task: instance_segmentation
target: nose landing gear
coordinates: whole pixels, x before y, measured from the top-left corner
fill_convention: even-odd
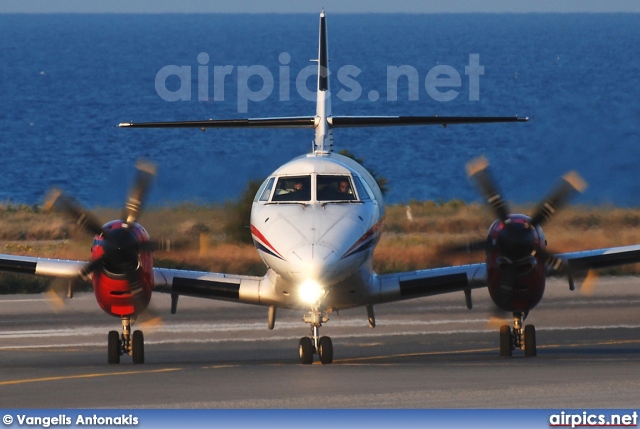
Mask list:
[[[329,320],[326,314],[317,309],[315,309],[303,317],[304,322],[311,324],[311,333],[309,337],[301,337],[298,349],[301,364],[313,364],[314,354],[317,354],[322,364],[330,364],[333,360],[333,347],[331,338],[327,336],[320,336],[319,332],[321,325]]]

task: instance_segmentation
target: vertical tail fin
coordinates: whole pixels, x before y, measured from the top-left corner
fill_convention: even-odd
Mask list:
[[[331,115],[331,95],[329,87],[329,70],[328,47],[326,22],[324,9],[320,14],[319,37],[318,68],[317,99],[316,112],[316,130],[314,146],[314,151],[319,152],[331,152],[333,148],[332,134],[328,119]]]
[[[318,61],[319,65],[318,76],[318,91],[326,91],[329,89],[328,80],[328,54],[327,35],[325,13],[323,9],[320,16],[319,35],[319,48]]]

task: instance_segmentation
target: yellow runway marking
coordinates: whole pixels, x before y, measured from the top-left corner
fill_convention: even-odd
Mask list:
[[[102,373],[84,374],[65,376],[57,376],[37,378],[30,379],[14,380],[0,382],[0,386],[13,385],[31,383],[77,379],[84,379],[102,377],[115,376],[132,375],[147,374],[169,372],[182,370],[180,368],[168,368],[164,369],[143,371],[130,371],[110,373]]]
[[[395,354],[342,359],[333,361],[336,363],[341,363],[346,364],[351,363],[397,358],[450,355],[478,353],[499,352],[499,347],[493,348],[472,349],[464,350],[458,350],[427,352],[418,352],[402,354]],[[635,344],[639,344],[640,340],[608,340],[601,341],[566,344],[556,344],[538,345],[537,349],[555,349],[564,347],[568,347],[577,348],[575,347],[614,345]]]
[[[241,366],[237,364],[221,364],[219,365],[205,366],[201,368],[204,369],[220,369],[231,368]]]
[[[604,341],[590,342],[581,343],[565,344],[543,345],[537,346],[538,349],[549,348],[572,347],[590,346],[605,345],[615,345],[632,344],[636,344],[640,343],[640,340],[608,340]]]
[[[333,362],[344,362],[344,363],[360,361],[377,360],[393,358],[406,357],[431,356],[442,355],[461,354],[465,354],[485,352],[490,352],[498,349],[492,348],[485,348],[483,349],[457,350],[448,351],[430,352],[419,352],[402,354],[382,355],[348,359],[340,360],[336,360]]]

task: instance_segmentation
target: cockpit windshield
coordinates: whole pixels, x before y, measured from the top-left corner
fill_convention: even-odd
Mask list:
[[[308,175],[304,176],[287,176],[278,178],[275,191],[272,198],[272,202],[300,201],[307,202],[311,200],[311,176]]]
[[[356,200],[356,198],[351,181],[349,176],[339,175],[317,175],[317,201],[351,201]]]
[[[316,175],[283,176],[268,178],[262,185],[254,201],[275,202],[301,202],[306,203],[311,202],[312,198],[316,201],[323,203],[330,202],[366,202],[371,200],[371,193],[358,177],[345,174],[320,174]]]

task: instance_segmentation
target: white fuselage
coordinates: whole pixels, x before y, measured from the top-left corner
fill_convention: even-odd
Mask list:
[[[375,288],[371,260],[373,250],[379,239],[384,211],[381,192],[374,179],[361,165],[346,157],[335,153],[316,153],[296,158],[275,171],[264,183],[254,201],[251,217],[251,231],[259,254],[274,276],[274,291],[261,291],[264,297],[273,300],[274,305],[292,308],[308,308],[312,306],[332,310],[354,306],[369,300]],[[317,286],[322,290],[314,301],[304,300],[300,293],[309,284]]]

